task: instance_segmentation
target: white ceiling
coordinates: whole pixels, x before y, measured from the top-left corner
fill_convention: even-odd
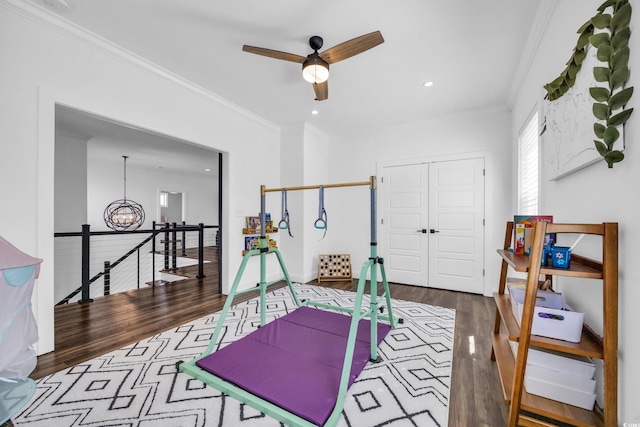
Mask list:
[[[526,67],[528,39],[539,9],[549,7],[548,0],[330,0],[324,2],[297,0],[240,0],[234,1],[168,0],[28,0],[44,7],[181,77],[279,126],[308,122],[328,135],[338,135],[363,129],[470,110],[510,106]],[[288,52],[305,56],[312,52],[307,43],[310,36],[319,35],[325,39],[323,50],[375,30],[380,30],[385,40],[383,44],[332,66],[329,81],[329,100],[315,101],[312,86],[301,78],[301,65],[243,52],[244,44]],[[428,89],[422,85],[428,79],[436,83]],[[70,9],[55,7],[67,3]],[[311,115],[313,108],[320,114]]]
[[[86,141],[92,140],[91,145],[90,155],[96,158],[107,159],[114,161],[122,162],[121,156],[128,156],[127,164],[154,169],[160,169],[164,172],[181,175],[194,176],[205,179],[217,180],[219,167],[218,152],[200,147],[184,141],[178,141],[160,134],[115,122],[63,106],[57,106],[55,112],[57,133]]]

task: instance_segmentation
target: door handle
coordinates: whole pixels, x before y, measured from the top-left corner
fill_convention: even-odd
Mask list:
[[[439,230],[431,229],[428,231],[432,234],[441,232]]]
[[[418,229],[417,232],[426,234],[427,232],[427,230],[425,229]]]

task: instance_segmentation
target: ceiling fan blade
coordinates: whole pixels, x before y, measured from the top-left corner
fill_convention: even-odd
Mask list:
[[[384,42],[383,38],[379,30],[350,40],[333,47],[319,54],[319,56],[330,64],[338,62],[356,55],[372,48]]]
[[[322,83],[314,83],[313,85],[316,96],[316,100],[320,101],[328,99],[328,81],[326,81]]]
[[[252,46],[244,45],[242,50],[246,52],[260,55],[282,60],[299,63],[303,63],[307,58],[303,56],[298,55],[285,52]]]

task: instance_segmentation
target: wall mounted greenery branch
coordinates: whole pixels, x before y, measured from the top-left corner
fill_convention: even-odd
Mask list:
[[[578,30],[579,37],[571,57],[560,76],[544,86],[547,93],[545,98],[553,101],[561,97],[574,85],[576,77],[586,56],[586,49],[590,43],[596,50],[596,58],[601,62],[592,69],[597,84],[589,90],[594,101],[592,110],[595,118],[594,131],[597,138],[594,142],[597,150],[607,163],[609,168],[624,159],[624,154],[613,146],[620,136],[618,127],[624,125],[634,110],[624,108],[633,94],[633,87],[623,88],[630,75],[628,66],[630,50],[628,44],[631,32],[629,26],[632,10],[629,0],[608,0],[598,8],[598,13]],[[612,13],[605,13],[608,9]],[[546,125],[542,132],[546,131]]]

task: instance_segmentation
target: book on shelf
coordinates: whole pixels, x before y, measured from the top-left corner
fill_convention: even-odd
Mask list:
[[[260,247],[260,236],[245,236],[244,241],[244,250],[247,251],[261,248]],[[272,239],[267,235],[265,239],[267,243],[265,247],[273,248],[277,247],[276,240]]]
[[[261,230],[261,223],[260,216],[248,216],[244,218],[246,222],[245,233],[259,233]],[[265,213],[265,233],[274,232],[278,230],[274,225],[270,213]]]
[[[514,215],[514,253],[519,254],[524,254],[528,255],[530,252],[533,239],[533,234],[535,222],[553,222],[553,216],[549,215]],[[545,237],[544,248],[551,248],[555,242],[556,236],[555,234],[547,234]]]
[[[258,216],[247,216],[246,219],[246,228],[250,230],[259,230],[260,228],[260,217]]]
[[[256,249],[258,246],[259,241],[257,236],[247,236],[243,239],[245,240],[244,245],[244,250],[249,250]]]

